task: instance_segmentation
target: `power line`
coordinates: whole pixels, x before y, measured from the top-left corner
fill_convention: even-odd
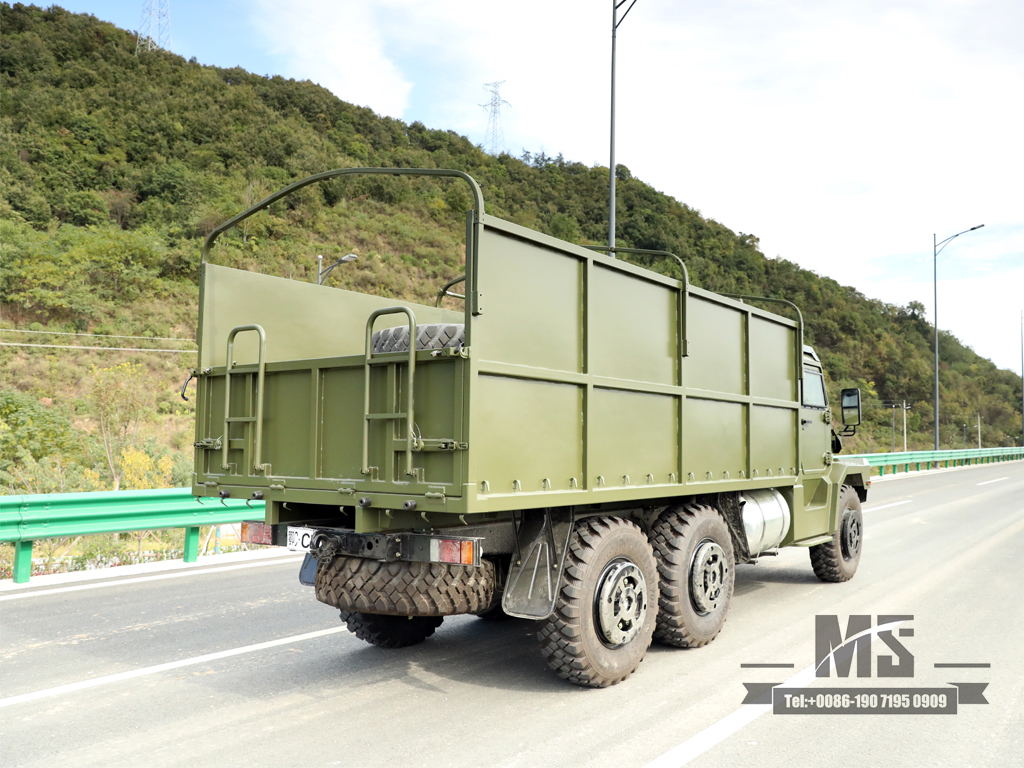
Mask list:
[[[194,339],[175,337],[151,337],[101,334],[82,333],[47,331],[29,330],[6,328],[0,328],[0,333],[4,332],[34,334],[61,335],[94,338],[109,338],[150,340],[173,341],[185,341],[194,343]]]
[[[124,351],[143,352],[166,353],[177,353],[192,354],[197,353],[197,350],[160,349],[146,348],[128,348],[85,346],[40,344],[28,343],[0,342],[0,346],[27,347],[36,347],[60,349],[94,350],[109,351]]]
[[[170,14],[170,0],[144,0],[143,5],[140,26],[137,36],[136,55],[142,50],[151,51],[155,49],[171,50],[172,44]]]
[[[488,117],[484,145],[486,151],[493,155],[497,155],[506,150],[505,146],[503,130],[501,123],[500,113],[501,105],[512,106],[501,98],[499,92],[499,88],[506,81],[498,81],[484,84],[485,88],[489,90],[491,94],[490,103],[479,105],[488,110]]]

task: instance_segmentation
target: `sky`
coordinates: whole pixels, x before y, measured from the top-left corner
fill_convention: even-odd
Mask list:
[[[756,235],[766,256],[784,258],[890,304],[922,303],[934,318],[932,243],[981,224],[985,227],[952,240],[938,257],[938,325],[1001,367],[1021,372],[1021,316],[1024,294],[1024,3],[1014,0],[639,0],[618,29],[616,160],[639,178],[735,231]],[[315,81],[341,98],[389,116],[458,132],[483,145],[487,121],[485,83],[500,81],[505,148],[513,154],[541,151],[590,165],[608,166],[611,1],[553,0],[545,6],[471,0],[249,0],[171,0],[172,51],[199,62]],[[66,0],[60,5],[133,29],[139,29],[144,0]]]

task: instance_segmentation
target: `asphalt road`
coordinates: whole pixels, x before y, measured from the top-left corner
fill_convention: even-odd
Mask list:
[[[537,650],[534,623],[518,620],[493,623],[466,616],[448,619],[433,638],[415,648],[387,651],[367,646],[341,628],[335,611],[316,602],[311,590],[298,584],[296,558],[188,571],[0,592],[0,766],[102,766],[622,766],[973,766],[1024,765],[1024,620],[1021,554],[1024,549],[1024,463],[1016,462],[876,482],[865,507],[865,549],[857,576],[845,585],[822,584],[813,576],[806,550],[796,548],[737,569],[737,589],[725,630],[710,646],[692,651],[653,646],[637,673],[621,685],[598,691],[571,686],[550,673]],[[951,683],[986,682],[986,704],[960,704],[956,715],[773,714],[768,706],[742,705],[744,683],[785,681],[813,664],[816,614],[836,614],[844,630],[850,614],[914,616],[900,626],[914,633],[899,639],[914,656],[914,679],[850,678],[806,679],[812,687],[949,688]],[[991,664],[989,668],[936,669],[935,664]],[[749,663],[793,664],[789,669],[740,668]],[[873,660],[890,652],[880,640],[871,646]]]

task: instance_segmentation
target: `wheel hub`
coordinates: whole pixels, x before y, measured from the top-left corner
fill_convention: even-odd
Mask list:
[[[697,611],[702,614],[710,613],[716,609],[724,597],[725,587],[729,572],[729,567],[724,550],[714,541],[707,539],[698,544],[691,564],[690,575],[691,599]]]
[[[636,637],[644,624],[647,611],[647,590],[645,578],[638,566],[626,560],[616,560],[609,564],[602,575],[597,589],[595,612],[600,636],[606,645],[614,647],[624,645]]]
[[[851,559],[859,553],[862,535],[860,518],[854,510],[849,510],[844,517],[843,523],[841,540],[843,555],[845,559]]]

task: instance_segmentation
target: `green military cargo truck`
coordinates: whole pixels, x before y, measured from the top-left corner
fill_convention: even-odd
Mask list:
[[[769,313],[755,297],[726,297],[689,285],[683,263],[681,281],[487,215],[479,186],[462,171],[345,168],[300,180],[218,227],[204,244],[201,267],[194,495],[266,500],[266,520],[248,525],[248,539],[283,545],[290,532],[310,541],[300,579],[314,587],[317,599],[339,609],[351,632],[376,645],[396,648],[425,640],[448,614],[472,613],[486,619],[514,616],[542,621],[542,653],[558,675],[582,685],[601,687],[622,681],[636,669],[653,639],[679,647],[702,647],[719,634],[729,609],[736,567],[788,546],[808,547],[814,572],[825,582],[845,581],[855,573],[861,552],[861,510],[871,478],[867,464],[840,461],[819,358],[803,341],[802,317]],[[465,275],[440,288],[435,307],[216,266],[207,259],[218,234],[303,186],[345,174],[384,174],[457,177],[469,185],[475,203],[467,213]],[[845,390],[842,406],[847,435],[860,420],[859,391]]]

